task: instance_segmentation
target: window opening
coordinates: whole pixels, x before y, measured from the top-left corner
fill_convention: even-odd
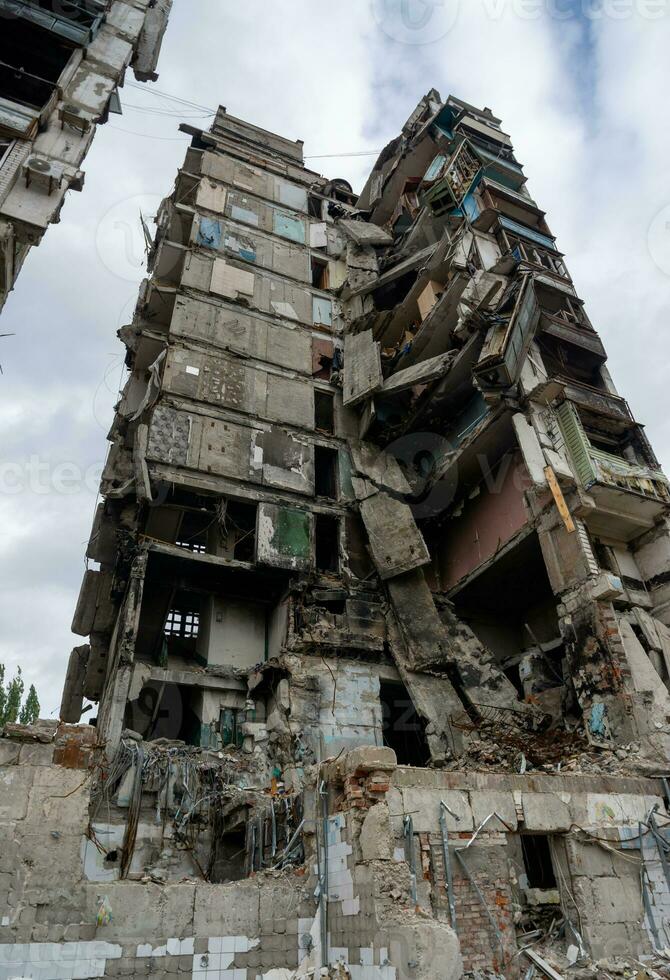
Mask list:
[[[323,218],[323,199],[309,194],[308,201],[308,212],[311,217],[320,220]]]
[[[526,834],[521,836],[521,842],[524,865],[526,871],[529,887],[545,890],[555,889],[557,885],[553,864],[549,837],[545,835],[534,835]]]
[[[174,608],[169,611],[165,624],[164,631],[166,636],[174,636],[186,639],[197,638],[199,630],[199,612],[192,610],[186,610]]]
[[[334,395],[330,393],[315,390],[314,395],[315,417],[315,424],[317,429],[330,434],[334,434]]]
[[[339,519],[327,515],[315,514],[315,523],[316,566],[318,571],[329,573],[339,573]]]
[[[320,446],[315,446],[315,489],[316,495],[337,499],[337,477],[338,451]]]
[[[380,686],[380,697],[384,744],[395,751],[399,764],[417,767],[425,767],[431,759],[425,732],[425,724],[417,712],[407,689],[400,683],[381,681]]]
[[[312,286],[317,289],[326,290],[330,288],[330,273],[328,261],[312,256],[311,261],[311,276]]]

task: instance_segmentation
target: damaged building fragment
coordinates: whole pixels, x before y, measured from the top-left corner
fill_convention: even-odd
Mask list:
[[[39,245],[49,225],[59,221],[67,190],[83,191],[85,175],[81,168],[98,126],[107,122],[110,113],[121,113],[119,89],[123,86],[127,68],[131,66],[137,81],[157,80],[156,67],[173,0],[0,0],[0,311],[32,247]]]
[[[193,138],[172,192],[165,200],[133,322],[121,329],[129,375],[118,404],[73,629],[81,639],[70,659],[59,724],[9,728],[0,742],[2,831],[0,977],[192,976],[250,980],[318,977],[407,978],[609,976],[633,964],[639,977],[667,976],[670,941],[670,522],[670,488],[643,431],[609,377],[604,349],[500,122],[492,113],[432,90],[381,155],[362,193],[304,168],[303,146],[219,111],[210,131],[181,126]],[[80,725],[85,702],[98,704],[94,725]]]

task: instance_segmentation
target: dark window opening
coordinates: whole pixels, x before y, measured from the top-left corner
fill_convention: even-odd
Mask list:
[[[247,841],[246,826],[241,826],[233,830],[225,831],[215,837],[212,848],[212,853],[208,879],[212,884],[221,884],[246,879]]]
[[[319,602],[319,606],[325,609],[333,615],[344,615],[346,612],[346,600],[342,599],[340,600],[327,600]]]
[[[549,837],[545,835],[527,835],[521,835],[522,854],[529,887],[545,890],[555,889],[557,885],[553,864]]]
[[[410,695],[403,684],[383,681],[380,684],[380,700],[381,704],[384,744],[395,751],[399,764],[417,767],[425,767],[431,759],[425,732],[425,724],[416,711]]]
[[[315,514],[315,538],[316,566],[317,570],[327,573],[339,573],[339,532],[340,524],[339,519],[325,515]]]
[[[571,379],[601,390],[606,390],[600,371],[601,360],[596,357],[592,358],[584,356],[584,352],[549,335],[544,335],[538,340],[542,355],[544,365],[550,377],[557,376]]]
[[[313,256],[311,260],[311,276],[312,286],[317,289],[326,290],[330,288],[330,281],[329,262],[325,261]]]
[[[43,10],[53,17],[66,20],[90,28],[94,26],[96,22],[104,12],[105,8],[104,0],[62,0],[56,4],[51,0],[28,0],[30,6]]]
[[[60,76],[72,56],[72,49],[60,42],[52,33],[19,18],[6,18],[0,36],[0,83],[3,97],[19,103],[41,109],[49,99]]]
[[[315,424],[317,429],[330,434],[334,433],[334,395],[330,393],[315,390],[314,394],[315,416]]]
[[[232,551],[233,558],[239,561],[254,562],[256,555],[256,541],[257,505],[228,499],[222,509],[221,514],[220,528],[222,539]]]
[[[207,532],[214,522],[216,518],[209,512],[200,513],[196,512],[186,512],[182,519],[176,542],[177,546],[197,554],[203,554],[207,552]]]
[[[315,489],[316,495],[336,499],[338,486],[337,476],[338,458],[338,451],[320,446],[315,446]]]
[[[597,538],[593,538],[591,541],[593,551],[600,567],[614,574],[619,575],[619,570],[614,553],[613,549]]]
[[[375,305],[378,310],[389,310],[393,309],[398,305],[403,302],[412,287],[418,279],[418,271],[412,270],[389,283],[381,287],[374,292],[374,299]]]
[[[374,573],[374,567],[371,561],[367,545],[367,535],[362,521],[359,516],[351,513],[346,516],[345,528],[346,538],[346,551],[348,558],[348,568],[352,575],[361,580],[368,580]]]
[[[200,745],[200,722],[191,702],[198,692],[193,688],[172,683],[162,683],[158,681],[150,681],[142,689],[138,698],[127,705],[124,725],[128,728],[140,734],[147,741],[162,738],[180,741],[193,745]]]
[[[333,341],[315,337],[312,341],[312,375],[317,378],[327,381],[331,381],[331,375],[334,368],[335,350]],[[327,396],[329,393],[321,393]]]
[[[504,672],[510,682],[512,683],[521,699],[525,698],[525,693],[522,680],[521,681],[519,664],[515,663],[504,668]]]
[[[323,199],[310,194],[308,197],[308,212],[311,217],[320,220],[323,218]]]
[[[585,429],[588,438],[590,443],[593,448],[606,453],[620,458],[626,462],[631,462],[625,452],[625,446],[615,439],[591,430]]]

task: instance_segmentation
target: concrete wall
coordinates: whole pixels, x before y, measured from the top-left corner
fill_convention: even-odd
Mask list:
[[[265,660],[266,650],[266,607],[255,602],[237,599],[229,599],[214,596],[207,600],[201,622],[201,631],[198,637],[198,655],[210,666],[228,666],[250,668]]]
[[[166,978],[175,974],[220,980],[255,980],[275,968],[295,969],[301,956],[300,924],[312,920],[314,908],[303,876],[290,874],[223,885],[211,885],[192,876],[182,884],[160,885],[145,881],[86,880],[84,856],[91,876],[101,877],[86,838],[92,777],[90,765],[95,729],[51,726],[43,732],[47,742],[27,743],[0,738],[0,978],[21,976],[35,980],[71,980],[113,976]],[[146,844],[151,839],[140,826]]]
[[[663,876],[659,851],[648,831],[643,834],[652,915],[646,917],[640,880],[639,822],[646,820],[652,807],[659,806],[659,824],[667,820],[660,781],[586,776],[536,775],[526,777],[486,773],[443,773],[398,767],[387,795],[395,852],[404,847],[403,815],[412,814],[418,854],[427,851],[430,885],[425,880],[419,887],[419,903],[428,911],[435,907],[447,910],[439,818],[442,799],[458,817],[446,816],[455,884],[457,927],[466,968],[502,968],[506,975],[515,976],[516,946],[512,915],[524,906],[524,870],[517,841],[522,833],[548,835],[553,842],[553,862],[564,914],[579,932],[593,959],[622,955],[647,955],[652,951],[654,928],[664,944],[670,926],[668,885]],[[469,872],[481,891],[502,935],[502,947],[479,896],[455,857],[455,851],[468,843],[483,821],[495,812],[507,826],[495,817],[463,856]],[[569,942],[577,941],[568,928]]]
[[[524,502],[524,488],[529,485],[528,475],[520,460],[505,456],[499,468],[491,477],[491,489],[485,483],[480,486],[478,494],[466,502],[461,516],[448,524],[444,548],[440,557],[441,585],[446,590],[451,588],[462,578],[495,554],[501,546],[526,524],[528,517]]]

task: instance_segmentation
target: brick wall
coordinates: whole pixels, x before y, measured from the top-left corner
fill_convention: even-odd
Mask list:
[[[451,857],[457,928],[465,970],[491,970],[503,974],[511,980],[519,975],[516,936],[512,912],[512,894],[510,880],[500,874],[500,867],[506,867],[506,842],[503,834],[492,834],[481,837],[481,846],[495,849],[495,860],[487,862],[493,873],[482,872],[481,861],[471,872],[502,937],[502,949],[488,915],[474,886],[463,872],[451,847]],[[430,860],[432,869],[433,901],[439,915],[448,919],[449,909],[444,868],[442,841],[440,835],[430,835]],[[466,834],[449,835],[456,846],[461,846],[472,835]]]

